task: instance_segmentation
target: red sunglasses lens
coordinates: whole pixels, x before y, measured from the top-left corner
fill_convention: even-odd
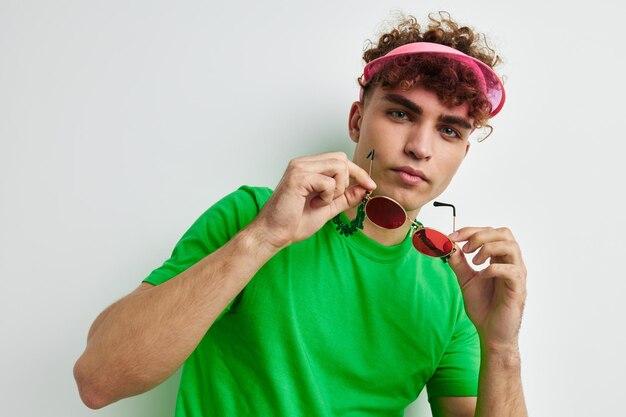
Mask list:
[[[414,247],[420,252],[428,256],[435,257],[443,257],[449,255],[453,249],[453,244],[447,236],[433,229],[425,228],[417,231],[414,233],[412,240]]]
[[[366,214],[370,221],[380,227],[388,229],[394,229],[403,225],[406,220],[406,213],[402,207],[391,199],[383,197],[374,197],[368,201],[365,207]]]

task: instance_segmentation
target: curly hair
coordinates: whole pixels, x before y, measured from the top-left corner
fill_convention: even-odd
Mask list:
[[[363,90],[363,102],[375,86],[379,85],[386,89],[399,87],[403,89],[408,89],[419,86],[434,92],[443,103],[450,106],[456,106],[469,103],[469,115],[474,121],[474,127],[485,126],[491,112],[491,105],[482,89],[474,71],[456,60],[443,55],[423,55],[401,56],[389,61],[364,84],[361,78],[357,79]],[[363,59],[367,63],[386,54],[390,51],[402,45],[415,42],[431,42],[451,47],[479,60],[493,68],[502,60],[488,44],[485,36],[466,26],[461,26],[453,20],[447,12],[429,13],[429,24],[424,32],[413,15],[403,18],[390,32],[382,34],[376,46],[369,40],[369,46],[363,54]]]

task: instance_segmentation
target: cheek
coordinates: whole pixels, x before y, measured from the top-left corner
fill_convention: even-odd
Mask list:
[[[438,196],[446,190],[451,181],[452,177],[453,176],[442,176],[441,175],[440,180],[437,184],[435,184],[433,188],[433,192],[434,196]]]
[[[464,153],[460,155],[455,155],[455,157],[451,162],[449,167],[449,171],[450,171],[452,176],[456,173],[464,159]]]
[[[464,153],[455,152],[448,157],[442,165],[443,169],[440,176],[442,189],[445,189],[449,184],[456,173],[462,162],[464,158]]]
[[[375,141],[381,138],[394,137],[401,135],[402,129],[401,125],[390,122],[385,115],[379,114],[371,114],[361,126],[361,130],[364,135],[367,135],[370,140]]]
[[[445,165],[447,170],[453,173],[457,171],[464,159],[466,154],[466,145],[463,143],[449,143],[450,146],[441,148],[443,158],[442,161]]]

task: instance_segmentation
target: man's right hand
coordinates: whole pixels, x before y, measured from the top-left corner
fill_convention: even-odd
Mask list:
[[[272,246],[280,249],[293,243],[306,239],[316,232],[329,220],[341,212],[358,205],[367,192],[375,189],[376,185],[366,171],[351,161],[344,152],[336,152],[292,159],[273,194],[255,220],[254,225],[262,228],[264,236]]]

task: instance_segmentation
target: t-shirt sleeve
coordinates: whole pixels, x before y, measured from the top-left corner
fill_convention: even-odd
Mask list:
[[[184,234],[175,246],[170,257],[159,267],[151,272],[143,281],[155,285],[161,284],[178,275],[226,243],[237,233],[251,222],[257,215],[271,194],[271,190],[267,188],[261,188],[242,186],[237,190],[223,198],[203,213]],[[229,310],[230,306],[225,311]]]
[[[476,396],[478,389],[478,380],[480,364],[480,343],[476,328],[466,314],[461,298],[453,335],[440,361],[434,374],[427,383],[428,398],[451,396]]]

